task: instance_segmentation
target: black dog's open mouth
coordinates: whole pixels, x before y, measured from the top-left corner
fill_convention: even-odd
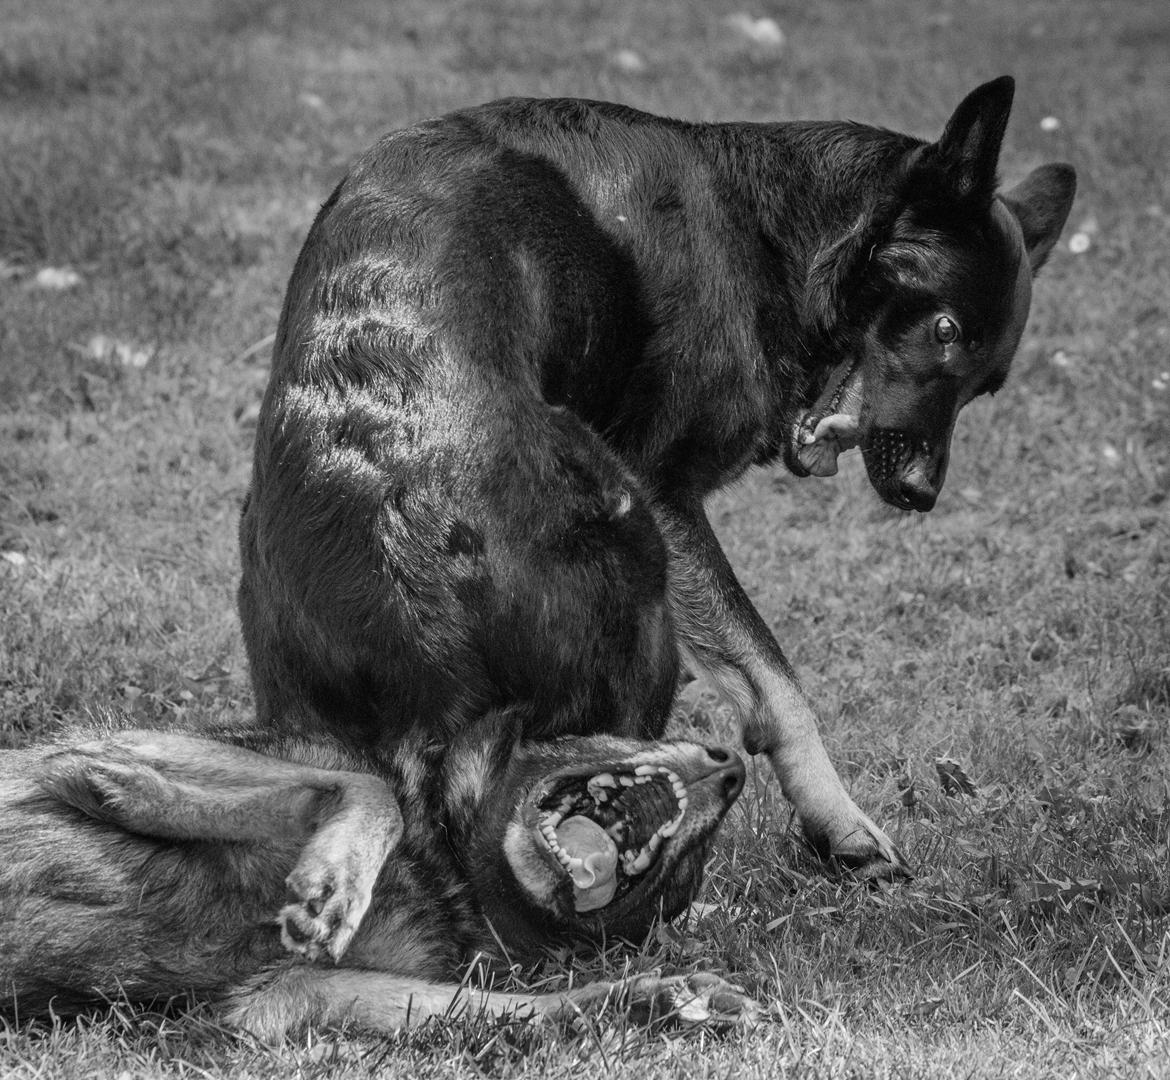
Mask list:
[[[566,874],[573,880],[576,911],[595,911],[623,897],[640,882],[647,879],[669,841],[681,827],[688,805],[687,787],[679,776],[664,766],[642,764],[631,770],[612,769],[562,779],[539,805],[538,834]]]
[[[839,453],[858,446],[861,441],[860,418],[862,403],[862,376],[860,359],[850,359],[841,364],[831,373],[824,389],[814,404],[798,417],[792,433],[794,458],[808,474],[820,476],[836,475]]]

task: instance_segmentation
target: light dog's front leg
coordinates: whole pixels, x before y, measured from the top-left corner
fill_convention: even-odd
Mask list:
[[[685,659],[714,682],[737,707],[741,717],[745,750],[767,754],[787,798],[793,803],[809,841],[824,856],[834,858],[865,876],[902,876],[910,869],[891,839],[851,800],[823,746],[813,711],[781,649],[736,579],[699,502],[683,507],[657,506],[656,515],[668,548],[671,609]]]
[[[388,972],[340,968],[292,967],[239,988],[225,1002],[224,1019],[230,1024],[248,1031],[264,1041],[275,1042],[297,1029],[351,1025],[369,1032],[394,1034],[433,1018],[512,1018],[523,1021],[570,1021],[612,1009],[638,1024],[666,1023],[680,1026],[753,1027],[761,1020],[762,1008],[742,989],[709,972],[675,975],[644,974],[612,982],[595,982],[566,991],[537,994],[480,989],[465,984],[435,983]]]
[[[202,738],[172,732],[129,730],[59,748],[44,759],[38,781],[43,789],[99,820],[145,836],[182,840],[304,844],[286,882],[292,899],[277,915],[284,946],[312,960],[326,953],[336,961],[345,952],[369,906],[377,875],[402,833],[402,819],[392,791],[378,778],[364,773],[313,767]]]

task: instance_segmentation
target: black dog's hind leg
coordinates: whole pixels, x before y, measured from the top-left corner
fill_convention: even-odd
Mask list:
[[[684,658],[710,677],[740,710],[745,750],[768,755],[786,797],[793,803],[809,841],[824,856],[833,858],[867,876],[901,876],[910,869],[891,839],[851,800],[823,746],[814,714],[776,640],[744,592],[726,558],[697,499],[690,504],[658,505],[655,512],[669,551],[669,592],[672,613]]]
[[[37,783],[47,792],[96,819],[142,835],[181,840],[304,844],[286,882],[293,900],[278,913],[284,946],[313,960],[324,952],[338,960],[352,939],[370,903],[373,884],[402,832],[402,819],[392,791],[379,779],[369,774],[311,767],[201,738],[168,732],[130,730],[67,747],[46,757]]]

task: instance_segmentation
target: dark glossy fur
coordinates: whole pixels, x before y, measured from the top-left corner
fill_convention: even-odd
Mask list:
[[[403,744],[390,771],[375,777],[366,760],[327,741],[244,739],[266,753],[177,732],[115,731],[80,733],[54,745],[0,755],[0,1014],[32,1017],[74,1012],[109,999],[149,1002],[180,997],[217,1004],[226,1021],[273,1039],[294,1028],[349,1021],[387,1032],[453,1008],[555,1016],[616,998],[660,1014],[680,1007],[694,1019],[749,1019],[755,1005],[719,979],[645,977],[626,985],[596,984],[568,994],[501,994],[458,987],[457,981],[477,954],[496,967],[535,960],[549,944],[575,938],[598,939],[644,934],[658,914],[674,915],[690,900],[701,879],[709,841],[743,783],[743,765],[733,753],[681,743],[657,744],[601,737],[520,745],[509,725],[492,724],[441,753],[428,744]],[[662,878],[646,882],[641,893],[592,913],[575,913],[568,880],[538,857],[521,868],[505,857],[507,827],[532,789],[553,771],[632,759],[679,762],[693,799],[682,826],[659,855]]]
[[[712,676],[742,710],[747,749],[767,753],[818,849],[870,872],[898,873],[906,865],[887,837],[853,804],[825,754],[811,711],[780,648],[738,584],[704,516],[703,499],[753,466],[781,460],[800,474],[798,427],[843,361],[855,358],[865,382],[860,437],[875,490],[894,505],[928,509],[942,484],[951,429],[963,403],[1002,382],[1027,312],[1030,276],[1055,241],[1073,194],[1071,169],[1047,166],[1005,199],[995,198],[995,168],[1013,86],[1003,78],[970,94],[937,144],[856,123],[688,124],[598,102],[510,100],[465,110],[388,135],[357,161],[317,216],[289,283],[257,436],[252,490],[242,518],[241,614],[262,725],[291,734],[326,732],[357,748],[388,755],[414,731],[447,741],[497,707],[513,709],[531,737],[603,731],[655,737],[663,732],[681,661]],[[929,333],[936,310],[950,311],[979,330],[945,355]]]

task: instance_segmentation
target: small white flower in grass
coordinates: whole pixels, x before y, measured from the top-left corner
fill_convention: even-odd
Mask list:
[[[1101,453],[1105,462],[1111,466],[1118,466],[1121,462],[1122,456],[1118,449],[1110,443],[1106,442],[1102,444]]]
[[[1085,232],[1079,231],[1073,234],[1070,238],[1068,244],[1069,251],[1074,254],[1085,254],[1090,248],[1092,243],[1089,234]]]
[[[1151,385],[1154,390],[1161,391],[1165,391],[1170,385],[1170,372],[1162,371],[1151,380]]]
[[[1043,132],[1054,132],[1060,130],[1062,124],[1059,118],[1052,116],[1046,116],[1040,120],[1039,126]]]
[[[325,101],[320,95],[306,90],[298,95],[298,101],[304,106],[313,110],[319,111],[325,109]]]
[[[726,24],[757,44],[778,48],[784,44],[785,38],[783,32],[776,21],[769,17],[756,18],[746,13],[734,13],[726,19]]]
[[[33,284],[39,288],[62,291],[73,288],[82,283],[82,277],[74,270],[67,267],[44,267],[36,273],[33,279]]]
[[[620,70],[628,74],[642,74],[646,69],[646,64],[642,57],[635,51],[631,49],[620,49],[612,57],[613,64]]]
[[[1070,368],[1073,364],[1073,360],[1072,356],[1062,349],[1058,349],[1050,356],[1050,361],[1053,366],[1064,369]]]
[[[0,552],[0,559],[16,568],[22,568],[27,565],[28,559],[26,555],[19,551],[9,550]]]

